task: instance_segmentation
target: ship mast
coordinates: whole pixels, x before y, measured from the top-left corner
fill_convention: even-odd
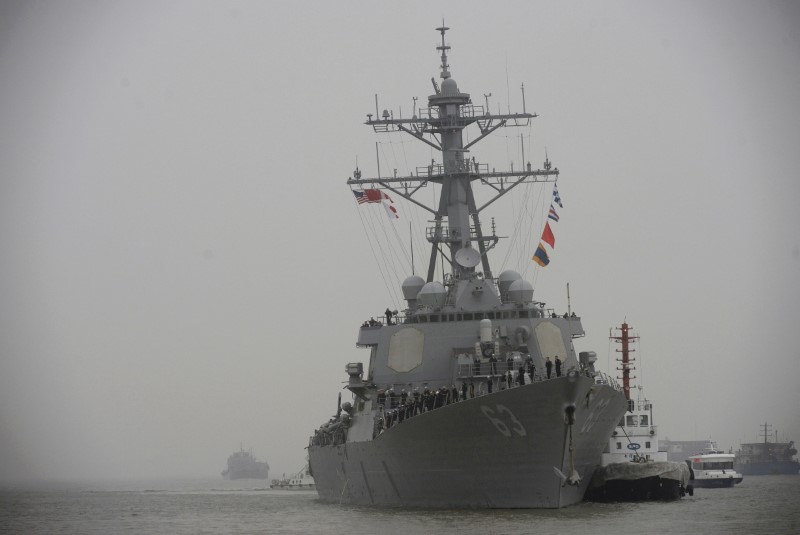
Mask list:
[[[448,54],[450,47],[445,43],[446,26],[435,28],[441,35],[441,45],[436,47],[440,53],[441,87],[432,79],[434,91],[428,98],[428,108],[419,108],[411,119],[396,118],[386,109],[378,117],[368,114],[366,123],[379,133],[405,132],[441,152],[441,164],[432,160],[428,166],[419,167],[409,176],[382,178],[362,178],[359,170],[346,182],[350,185],[365,185],[380,186],[430,212],[433,216],[433,226],[427,229],[426,236],[431,245],[431,250],[426,282],[433,282],[437,259],[440,254],[451,264],[451,276],[456,280],[467,280],[476,276],[475,267],[481,265],[485,279],[491,279],[492,275],[487,255],[500,239],[493,230],[490,236],[482,233],[479,217],[480,212],[519,184],[548,181],[558,177],[558,168],[532,169],[529,162],[522,171],[498,172],[489,170],[489,165],[469,158],[469,148],[499,128],[507,126],[526,126],[538,115],[525,112],[493,115],[481,105],[474,105],[469,94],[461,92],[451,75]],[[437,207],[429,207],[414,198],[414,194],[429,183],[438,184],[442,187]],[[471,184],[477,180],[494,189],[496,194],[484,205],[477,207]],[[480,135],[465,146],[461,133],[472,124],[478,125]]]
[[[769,428],[772,426],[767,423],[766,421],[763,427],[763,431],[762,435],[764,438],[764,443],[767,444],[768,442],[768,437],[771,433],[769,432]],[[777,443],[777,439],[776,437],[776,441]]]
[[[608,338],[622,345],[621,349],[616,349],[617,352],[622,354],[621,358],[615,359],[622,364],[616,369],[622,371],[622,377],[617,377],[623,381],[623,389],[626,399],[630,401],[630,380],[637,378],[629,373],[636,368],[632,365],[635,359],[630,354],[636,351],[630,345],[640,337],[631,334],[629,325],[624,322],[617,330],[621,331],[621,335],[617,336],[611,336]]]

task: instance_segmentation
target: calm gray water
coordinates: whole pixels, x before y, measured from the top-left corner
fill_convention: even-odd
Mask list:
[[[615,534],[629,533],[646,534],[671,533],[694,534],[800,534],[800,476],[761,476],[746,478],[742,484],[730,489],[700,489],[678,501],[629,504],[583,504],[559,510],[491,510],[485,511],[394,509],[344,506],[320,503],[315,492],[275,491],[263,488],[264,483],[212,480],[132,482],[93,484],[64,484],[46,489],[0,488],[0,532],[19,534],[72,533],[83,534],[145,533],[150,534],[239,534],[262,533],[297,534],[426,534],[430,533],[563,535],[568,533]]]

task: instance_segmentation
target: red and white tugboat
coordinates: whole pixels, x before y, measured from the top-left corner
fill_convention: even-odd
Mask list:
[[[628,323],[624,323],[618,328],[620,336],[610,336],[611,340],[621,345],[618,371],[622,372],[623,391],[627,400],[627,411],[612,434],[602,455],[601,466],[595,471],[585,498],[591,501],[626,501],[671,500],[684,496],[686,492],[694,493],[690,484],[690,472],[684,463],[669,461],[667,451],[659,451],[657,427],[653,419],[653,404],[643,396],[641,386],[637,386],[638,394],[636,400],[632,399],[630,389],[631,371],[635,369],[632,354],[635,350],[631,345],[639,338],[631,333]]]

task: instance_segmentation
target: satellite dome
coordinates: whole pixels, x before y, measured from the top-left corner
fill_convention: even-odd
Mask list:
[[[446,78],[442,83],[441,87],[441,91],[442,95],[455,95],[459,93],[456,81],[452,78]]]
[[[512,283],[522,278],[518,272],[511,270],[506,270],[501,273],[498,278],[498,284],[501,297],[505,298],[507,294]]]
[[[533,293],[534,291],[532,285],[527,281],[521,278],[511,283],[509,287],[508,294],[508,299],[516,303],[527,303],[533,300]]]
[[[422,305],[434,307],[440,307],[445,304],[446,296],[446,290],[441,282],[436,281],[425,284],[417,296],[417,298]]]
[[[404,300],[412,300],[416,299],[418,294],[425,284],[425,280],[421,276],[414,275],[406,278],[403,282],[401,287],[403,292]]]

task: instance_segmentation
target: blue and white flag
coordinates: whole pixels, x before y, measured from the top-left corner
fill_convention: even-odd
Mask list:
[[[557,184],[554,184],[553,193],[553,200],[557,205],[558,203],[559,207],[563,208],[563,206],[559,193],[558,194]]]

